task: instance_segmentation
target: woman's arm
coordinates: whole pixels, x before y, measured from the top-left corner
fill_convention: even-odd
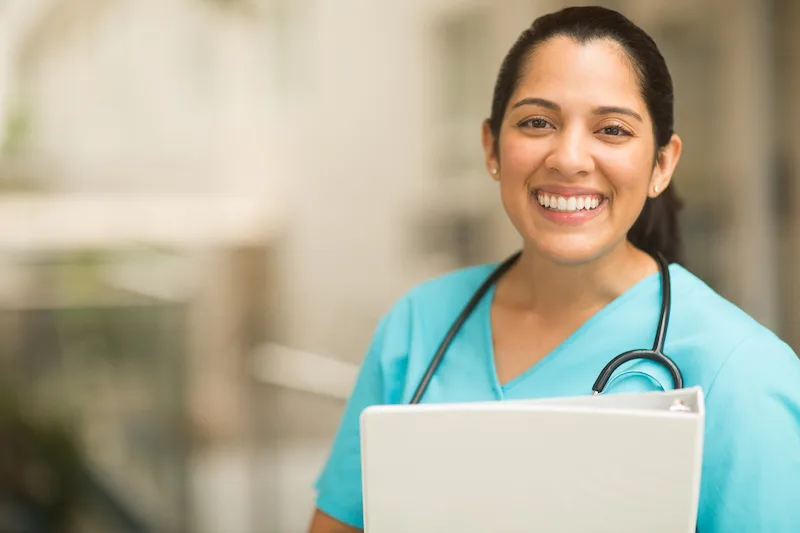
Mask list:
[[[315,484],[317,492],[316,509],[310,528],[310,533],[348,533],[361,532],[363,528],[363,505],[361,459],[360,416],[363,410],[372,405],[395,403],[402,393],[405,376],[407,344],[409,338],[405,303],[399,303],[380,320],[359,372],[354,388],[348,400],[328,458]]]
[[[363,533],[363,530],[348,525],[333,518],[319,510],[316,510],[312,518],[308,533]]]
[[[700,508],[698,523],[700,533],[726,533],[734,531],[761,533],[794,533],[800,531],[800,411],[800,362],[790,348],[773,336],[761,335],[742,344],[730,357],[709,389],[706,400],[706,435]]]

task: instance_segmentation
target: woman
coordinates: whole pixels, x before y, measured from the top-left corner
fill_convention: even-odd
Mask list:
[[[652,345],[661,303],[660,277],[654,254],[667,258],[672,281],[672,308],[665,350],[683,372],[684,386],[701,386],[706,394],[707,422],[698,528],[702,533],[800,532],[800,361],[787,345],[680,266],[679,203],[670,182],[681,153],[681,140],[673,131],[673,88],[665,62],[651,38],[619,13],[596,7],[569,8],[540,18],[521,35],[504,60],[496,84],[490,117],[482,127],[487,171],[498,183],[503,206],[522,239],[522,255],[486,294],[454,340],[421,401],[427,402],[497,400],[587,394],[603,366],[617,353]],[[497,265],[486,265],[460,270],[417,286],[398,301],[379,323],[344,416],[329,459],[319,479],[317,509],[310,528],[312,533],[356,532],[363,528],[358,416],[370,404],[408,402],[443,337],[469,298]],[[663,390],[673,386],[668,371],[653,362],[638,359],[617,372],[606,389],[610,392]]]

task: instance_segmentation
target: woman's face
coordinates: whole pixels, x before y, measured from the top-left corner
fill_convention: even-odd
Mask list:
[[[653,125],[630,62],[617,44],[607,40],[595,40],[582,45],[567,37],[557,37],[540,45],[524,67],[521,78],[509,101],[501,129],[497,154],[493,148],[493,137],[486,123],[484,127],[484,142],[489,170],[500,184],[502,202],[512,222],[524,239],[526,247],[557,262],[575,264],[587,262],[607,254],[625,241],[627,233],[638,217],[648,196],[654,197],[666,188],[680,151],[680,140],[675,136],[656,166]]]

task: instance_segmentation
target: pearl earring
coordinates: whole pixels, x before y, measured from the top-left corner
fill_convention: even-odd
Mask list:
[[[660,191],[660,187],[657,183],[654,187],[654,191],[657,195]]]
[[[491,171],[493,175],[497,175],[498,170],[497,168],[493,168],[492,171]]]

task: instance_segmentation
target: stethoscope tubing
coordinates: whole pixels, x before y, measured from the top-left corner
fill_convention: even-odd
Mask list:
[[[592,388],[593,394],[601,394],[615,371],[622,365],[634,359],[647,359],[662,365],[669,371],[676,389],[683,388],[683,378],[680,370],[676,363],[663,353],[671,307],[671,284],[668,264],[661,254],[652,254],[659,266],[661,281],[661,307],[657,329],[652,350],[632,350],[619,355],[610,360],[600,373]],[[506,273],[521,256],[520,250],[502,262],[484,281],[472,296],[449,329],[439,346],[420,381],[409,403],[415,404],[421,401],[446,353],[461,328],[490,288]]]

